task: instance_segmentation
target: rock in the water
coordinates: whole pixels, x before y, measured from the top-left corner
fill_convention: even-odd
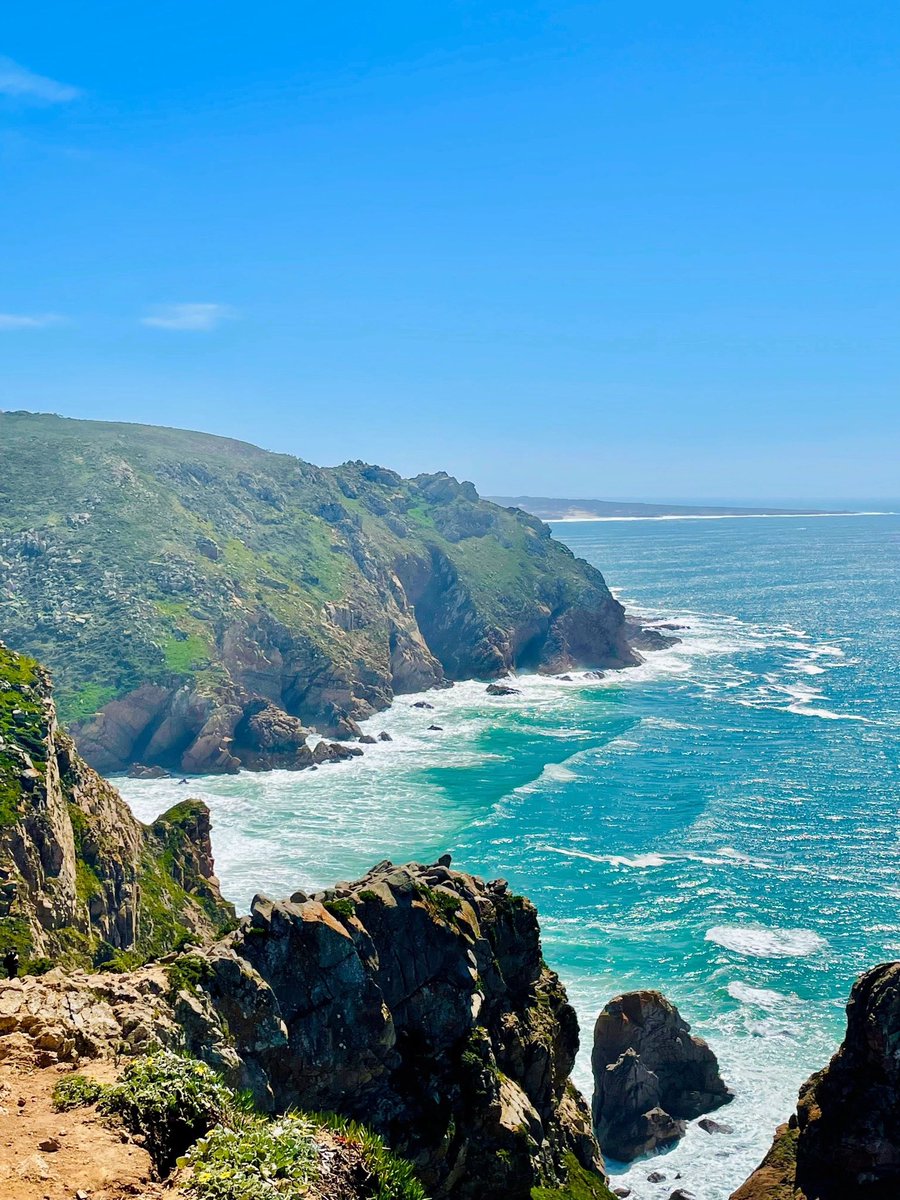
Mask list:
[[[360,744],[376,744],[377,739],[373,736],[368,734],[361,734],[358,740]]]
[[[147,765],[139,763],[135,763],[130,766],[127,774],[129,778],[138,779],[154,779],[167,778],[171,777],[169,771],[158,765]]]
[[[895,1200],[900,1194],[900,961],[876,967],[855,982],[847,1008],[846,1037],[828,1066],[808,1080],[800,1090],[797,1110],[788,1123],[777,1130],[772,1148],[752,1176],[733,1195],[732,1200],[783,1200]]]
[[[415,702],[410,706],[414,708],[430,710],[435,706],[428,702],[420,700]]]
[[[677,1140],[684,1134],[687,1121],[729,1102],[733,1096],[720,1077],[714,1053],[702,1039],[694,1037],[676,1009],[659,991],[638,991],[615,998],[601,1011],[595,1027],[592,1060],[595,1087],[593,1103],[594,1130],[604,1152],[622,1161],[627,1161]]]
[[[492,683],[486,687],[487,694],[494,696],[507,696],[520,694],[520,690],[507,685]]]
[[[432,724],[428,727],[428,731],[442,731],[443,727],[436,724]]]
[[[393,740],[390,734],[385,731],[381,731],[378,736],[378,740],[384,742],[390,742]]]
[[[669,1195],[669,1200],[696,1200],[695,1194],[685,1189],[678,1188]]]
[[[669,633],[662,633],[662,629],[668,627],[663,625],[651,626],[642,626],[630,621],[626,622],[630,644],[638,650],[651,652],[665,649],[681,643],[681,639]]]
[[[647,1177],[647,1181],[652,1183],[663,1182],[667,1179],[664,1173],[657,1171],[651,1171]]]
[[[710,1118],[702,1118],[697,1123],[699,1128],[710,1134],[724,1134],[729,1135],[734,1132],[733,1127],[724,1123],[720,1123]]]

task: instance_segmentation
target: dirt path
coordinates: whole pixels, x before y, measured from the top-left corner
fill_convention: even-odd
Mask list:
[[[0,1061],[0,1200],[86,1200],[158,1200],[179,1200],[182,1192],[153,1183],[150,1158],[143,1149],[129,1141],[125,1131],[106,1124],[93,1108],[82,1108],[63,1113],[54,1112],[51,1099],[54,1084],[71,1069],[55,1065],[39,1068],[22,1055]],[[91,1063],[84,1071],[106,1081],[114,1076],[102,1063]]]

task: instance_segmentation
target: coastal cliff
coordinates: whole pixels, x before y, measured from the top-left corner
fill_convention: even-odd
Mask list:
[[[362,878],[313,895],[298,892],[279,902],[257,895],[247,916],[236,923],[215,882],[206,808],[188,799],[147,827],[136,821],[114,788],[83,763],[57,722],[47,673],[32,660],[0,646],[0,796],[3,804],[0,828],[0,952],[17,949],[26,977],[0,983],[0,1063],[17,1058],[31,1068],[98,1061],[114,1067],[162,1046],[207,1063],[233,1088],[249,1092],[261,1113],[326,1112],[361,1122],[412,1165],[430,1196],[474,1200],[487,1188],[513,1200],[567,1200],[575,1186],[580,1200],[610,1200],[587,1104],[568,1080],[578,1046],[578,1023],[559,980],[543,961],[536,910],[502,881],[487,882],[451,868],[449,856],[434,864],[379,865]]]
[[[843,1042],[827,1067],[810,1078],[801,1088],[796,1113],[776,1133],[772,1148],[752,1176],[733,1195],[731,1200],[880,1200],[895,1200],[900,1193],[900,963],[892,962],[875,967],[855,982],[847,1007],[847,1031]]]
[[[543,964],[536,910],[499,880],[488,884],[444,864],[381,864],[360,880],[316,895],[275,902],[259,896],[237,930],[207,946],[116,976],[54,971],[37,979],[0,983],[0,1061],[14,1048],[41,1047],[45,1064],[129,1058],[160,1045],[207,1062],[231,1087],[248,1091],[262,1112],[330,1112],[363,1122],[413,1167],[429,1196],[473,1200],[491,1192],[512,1200],[611,1200],[586,1103],[568,1079],[578,1045],[577,1020],[558,978]]]
[[[384,468],[353,461],[329,470],[232,440],[185,431],[0,412],[0,638],[44,661],[55,673],[61,714],[90,765],[109,773],[139,762],[187,773],[309,766],[308,727],[333,736],[354,736],[356,720],[386,707],[395,696],[473,677],[494,678],[516,668],[558,672],[578,666],[617,668],[637,663],[621,607],[610,594],[599,571],[573,556],[536,517],[482,501],[473,486],[441,473],[406,479]]]
[[[137,821],[116,790],[82,761],[69,737],[58,727],[48,674],[37,663],[0,645],[0,955],[14,948],[26,968],[39,960],[87,964],[127,953],[144,956],[169,950],[181,935],[207,939],[235,914],[222,898],[213,872],[208,809],[199,801],[186,801],[162,815],[150,828]]]

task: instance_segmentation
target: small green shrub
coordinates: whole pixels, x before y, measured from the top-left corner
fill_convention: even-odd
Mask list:
[[[320,1115],[292,1114],[272,1120],[257,1116],[236,1119],[231,1126],[218,1126],[202,1139],[178,1163],[193,1168],[184,1190],[197,1200],[301,1200],[317,1193],[316,1183],[328,1176],[322,1152],[325,1130],[350,1151],[361,1166],[360,1195],[368,1200],[426,1200],[424,1191],[408,1163],[388,1152],[381,1139],[364,1127],[332,1114]]]
[[[214,974],[214,970],[210,962],[207,958],[194,954],[189,954],[181,957],[167,966],[166,970],[170,988],[170,994],[173,998],[180,991],[185,990],[189,992],[196,993],[202,984],[210,980]]]
[[[234,1127],[218,1126],[196,1143],[181,1162],[193,1169],[185,1190],[198,1200],[292,1200],[306,1195],[309,1186],[320,1174],[319,1148],[315,1138],[315,1124],[309,1117],[288,1116],[274,1121],[253,1117],[236,1121]]]
[[[55,1111],[64,1112],[76,1108],[92,1105],[99,1100],[104,1091],[104,1086],[95,1080],[81,1074],[73,1074],[60,1079],[54,1086],[52,1096],[52,1103]]]
[[[462,907],[462,902],[457,896],[447,890],[418,885],[415,890],[434,916],[451,925]]]
[[[355,906],[352,900],[348,898],[341,898],[323,902],[325,909],[333,916],[344,919],[349,919],[353,917],[355,913]]]
[[[581,1166],[572,1152],[565,1154],[564,1164],[567,1176],[567,1182],[563,1187],[555,1188],[539,1186],[531,1189],[531,1200],[615,1200],[614,1194],[601,1176]]]
[[[100,1102],[101,1111],[120,1115],[131,1132],[143,1135],[148,1151],[161,1174],[165,1174],[192,1143],[204,1135],[232,1109],[234,1095],[208,1065],[167,1051],[162,1051],[135,1060],[126,1067],[118,1083],[105,1091]]]
[[[333,1133],[358,1147],[369,1176],[365,1189],[368,1200],[427,1200],[426,1194],[410,1163],[389,1151],[380,1137],[364,1126],[335,1114],[324,1114],[317,1119]]]

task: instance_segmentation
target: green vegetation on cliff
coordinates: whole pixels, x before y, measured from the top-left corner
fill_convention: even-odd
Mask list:
[[[53,1091],[54,1108],[61,1112],[95,1104],[107,1115],[118,1117],[147,1148],[162,1178],[178,1166],[178,1181],[186,1194],[201,1200],[346,1200],[425,1200],[425,1193],[409,1163],[391,1153],[379,1137],[362,1125],[333,1114],[292,1113],[272,1119],[256,1114],[207,1064],[166,1050],[133,1059],[114,1085],[102,1085],[81,1074],[62,1078]]]
[[[187,800],[162,815],[149,829],[138,822],[114,789],[81,761],[69,737],[58,728],[48,675],[36,662],[0,644],[0,955],[15,948],[25,971],[36,973],[55,961],[64,965],[128,967],[169,950],[187,936],[211,935],[233,917],[232,907],[223,901],[214,879],[207,808],[200,800]]]
[[[340,731],[343,717],[361,717],[387,705],[395,693],[419,690],[453,678],[495,676],[515,666],[563,671],[574,665],[619,666],[634,661],[625,638],[622,613],[597,570],[574,558],[536,518],[480,500],[473,486],[440,473],[405,480],[392,471],[355,461],[329,470],[228,439],[165,428],[69,420],[49,415],[0,412],[0,638],[44,661],[55,673],[62,720],[80,723],[79,743],[97,768],[111,771],[139,758],[182,769],[235,769],[243,744],[256,749],[256,733],[240,724],[255,697],[324,730]],[[94,713],[141,688],[140,698],[91,722]]]

